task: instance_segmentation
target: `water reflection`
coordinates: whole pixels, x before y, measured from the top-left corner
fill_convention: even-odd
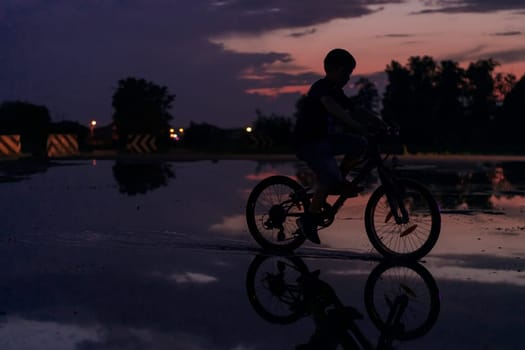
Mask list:
[[[0,183],[9,183],[22,181],[27,179],[33,175],[41,173],[45,173],[49,167],[56,164],[45,161],[41,161],[27,160],[25,161],[0,161]]]
[[[422,164],[403,161],[392,165],[400,176],[415,179],[425,184],[431,191],[445,213],[458,213],[469,214],[475,212],[483,212],[497,214],[502,214],[506,207],[524,206],[525,202],[525,164],[518,162],[503,162],[478,164],[474,163],[449,164],[437,161],[433,165],[431,159],[418,161]],[[301,163],[294,163],[295,177],[304,187],[311,187],[315,185],[315,176],[311,170]],[[373,174],[366,179],[364,194],[369,193],[376,187],[378,179]],[[355,175],[355,171],[349,175]],[[504,206],[499,205],[503,202]]]
[[[498,198],[503,197],[509,200],[513,200],[522,202],[525,197],[525,163],[517,162],[500,162],[479,164],[462,162],[458,163],[449,163],[437,161],[431,166],[409,164],[407,160],[398,169],[399,175],[417,179],[425,184],[435,196],[444,212],[462,213],[481,212],[497,213],[502,209],[495,205],[494,197]],[[432,163],[430,159],[422,162],[427,165]]]
[[[113,167],[113,176],[118,183],[120,192],[131,196],[148,192],[167,185],[169,179],[175,177],[175,173],[171,168],[171,164],[164,162],[147,162],[145,163],[129,162],[117,160]]]
[[[337,349],[340,344],[343,349],[372,348],[382,349],[393,348],[393,342],[413,340],[427,334],[437,321],[440,309],[439,291],[435,281],[430,273],[419,263],[408,263],[382,262],[374,268],[368,277],[364,292],[364,298],[367,314],[380,332],[377,341],[372,341],[362,332],[358,321],[365,317],[355,308],[343,304],[330,284],[320,279],[320,270],[311,271],[299,256],[267,256],[259,255],[253,260],[248,269],[246,285],[249,300],[253,308],[259,316],[270,323],[281,324],[290,324],[304,317],[312,317],[316,328],[307,343],[296,345],[297,350],[330,349]]]

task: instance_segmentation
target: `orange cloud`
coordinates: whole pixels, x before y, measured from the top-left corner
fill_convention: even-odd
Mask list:
[[[291,85],[287,86],[278,87],[262,88],[257,88],[245,90],[246,93],[271,97],[276,97],[282,94],[297,93],[301,94],[305,94],[309,89],[310,85]]]

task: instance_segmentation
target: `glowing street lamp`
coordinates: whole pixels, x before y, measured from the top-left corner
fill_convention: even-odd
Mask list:
[[[96,120],[91,120],[90,123],[90,134],[93,139],[94,136],[94,130],[97,124]]]
[[[249,126],[245,128],[246,132],[251,133],[253,130],[253,128]]]
[[[174,140],[175,141],[179,141],[180,138],[178,134],[175,133],[175,128],[170,128],[169,131],[169,135],[170,139]]]

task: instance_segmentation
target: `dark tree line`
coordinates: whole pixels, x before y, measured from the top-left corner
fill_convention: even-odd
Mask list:
[[[516,103],[517,98],[511,96],[525,96],[523,88],[524,76],[517,84],[515,76],[510,74],[494,73],[498,63],[490,59],[470,63],[467,69],[461,68],[457,62],[451,61],[436,62],[429,56],[410,58],[405,66],[393,60],[386,68],[388,83],[383,98],[383,107],[381,114],[386,121],[400,124],[403,141],[407,144],[409,151],[438,151],[461,152],[469,151],[486,152],[521,152],[525,149],[517,137],[516,130],[525,126],[523,105]]]

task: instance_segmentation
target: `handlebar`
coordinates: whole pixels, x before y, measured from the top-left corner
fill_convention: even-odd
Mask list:
[[[372,141],[377,144],[399,144],[400,142],[399,137],[400,139],[400,131],[399,127],[392,126],[388,126],[387,128],[382,130],[376,129],[368,133],[368,139]]]

